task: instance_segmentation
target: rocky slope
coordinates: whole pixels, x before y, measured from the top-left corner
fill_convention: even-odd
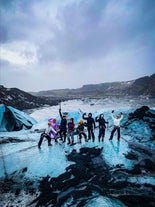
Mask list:
[[[70,99],[85,98],[97,98],[114,97],[135,96],[135,97],[140,96],[144,96],[155,97],[155,74],[153,74],[153,75],[140,78],[133,81],[119,82],[106,83],[96,84],[85,85],[80,88],[76,89],[68,89],[41,91],[36,93],[34,92],[28,93],[16,88],[5,88],[4,86],[0,85],[0,105],[1,103],[12,106],[20,110],[26,109],[30,109],[40,107],[46,105],[55,105],[62,101]]]
[[[142,77],[138,79],[130,81],[117,82],[94,84],[85,85],[80,88],[76,89],[65,89],[55,90],[41,91],[37,93],[35,93],[35,95],[40,96],[62,97],[75,98],[82,98],[86,97],[95,98],[101,98],[107,96],[137,96],[141,95],[155,97],[155,74],[154,74],[149,77],[149,76]]]
[[[145,149],[140,145],[135,145],[134,142],[132,146],[130,143],[131,150],[136,153],[136,158],[130,157],[126,155],[127,158],[133,160],[133,166],[130,170],[120,165],[111,167],[107,164],[101,155],[103,148],[81,148],[78,153],[75,149],[69,154],[65,156],[67,160],[74,162],[66,168],[66,171],[57,177],[52,177],[48,176],[44,177],[38,183],[35,181],[29,180],[24,176],[28,169],[24,168],[19,172],[15,172],[11,175],[7,176],[4,180],[0,180],[1,188],[1,195],[14,193],[17,199],[24,189],[30,198],[26,206],[39,206],[37,207],[46,206],[53,206],[57,207],[68,206],[76,206],[80,207],[85,206],[90,206],[94,199],[106,199],[107,203],[109,199],[109,206],[144,207],[148,206],[153,207],[155,204],[155,185],[148,182],[150,176],[154,176],[155,169],[154,152],[149,149]],[[20,196],[18,202],[19,205],[23,202]],[[118,201],[121,205],[117,205]]]
[[[4,86],[0,85],[0,104],[3,104],[11,106],[16,108],[20,110],[26,109],[30,109],[40,107],[46,105],[54,105],[58,104],[59,100],[58,99],[54,99],[54,100],[50,98],[41,97],[37,97],[30,94],[19,89],[15,88],[5,88]]]

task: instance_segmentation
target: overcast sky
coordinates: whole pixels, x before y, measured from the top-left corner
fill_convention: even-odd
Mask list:
[[[147,75],[152,75],[155,71],[155,0],[6,0],[0,0],[0,84],[6,87],[15,87],[27,91],[35,91],[66,88],[78,88],[85,84],[93,84],[107,82],[132,80]]]

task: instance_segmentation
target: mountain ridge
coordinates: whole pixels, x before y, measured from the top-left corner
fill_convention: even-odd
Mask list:
[[[43,96],[58,97],[63,96],[61,97],[76,98],[82,98],[83,96],[88,97],[101,97],[102,93],[104,93],[104,96],[125,96],[123,95],[129,96],[146,95],[150,96],[155,97],[155,73],[150,76],[146,76],[138,78],[138,79],[128,81],[108,82],[96,84],[88,84],[76,89],[68,89],[70,88],[62,89],[56,89],[44,91],[40,91],[32,94],[39,96]]]
[[[150,76],[146,76],[139,78],[135,80],[128,81],[112,82],[108,83],[108,82],[97,84],[92,84],[84,85],[80,88],[74,89],[57,89],[44,91],[34,92],[29,92],[29,93],[21,90],[17,88],[5,88],[4,86],[0,85],[0,104],[2,103],[3,104],[12,106],[20,110],[27,109],[31,109],[39,107],[42,107],[46,105],[52,106],[57,104],[62,101],[74,99],[93,98],[117,97],[132,96],[138,97],[139,96],[148,96],[154,98],[155,98],[155,73]]]
[[[17,88],[5,88],[4,86],[0,85],[0,104],[5,104],[5,105],[14,107],[20,110],[27,109],[31,109],[45,106],[46,105],[53,106],[58,104],[60,100],[58,99],[47,98],[43,97],[34,96],[28,93]]]

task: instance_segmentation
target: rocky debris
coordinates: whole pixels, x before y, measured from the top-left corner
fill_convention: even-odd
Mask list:
[[[146,179],[147,173],[151,173],[151,176],[155,178],[154,160],[150,163],[148,161],[151,157],[154,159],[154,153],[146,148],[142,148],[141,145],[135,145],[130,142],[131,152],[135,152],[132,158],[133,162],[133,169],[125,169],[124,165],[119,165],[111,167],[104,161],[102,154],[103,148],[95,148],[97,147],[90,148],[86,147],[81,149],[78,153],[75,149],[69,154],[65,155],[67,159],[74,163],[67,167],[65,172],[56,177],[47,176],[37,180],[31,180],[25,176],[25,175],[29,168],[26,167],[5,177],[0,179],[0,201],[3,201],[3,196],[8,194],[9,192],[10,196],[8,199],[13,200],[13,194],[17,204],[21,205],[25,205],[22,199],[23,193],[25,193],[29,199],[27,201],[26,206],[38,207],[45,206],[52,206],[56,207],[69,206],[84,206],[90,203],[94,198],[101,197],[121,202],[126,206],[131,207],[155,207],[155,184],[150,182],[145,181],[141,182],[141,179]],[[139,158],[142,153],[143,155],[142,159]],[[136,149],[138,153],[135,153]]]
[[[147,115],[147,111],[148,113],[149,107],[147,106],[142,106],[142,107],[137,109],[132,113],[129,114],[129,120],[136,119],[143,119],[145,115],[146,117]]]
[[[84,85],[80,88],[74,89],[60,89],[54,90],[42,91],[35,93],[35,95],[47,97],[47,96],[56,97],[65,97],[77,99],[75,98],[81,98],[85,97],[90,98],[99,97],[97,98],[106,97],[118,97],[131,96],[135,97],[139,96],[155,97],[155,74],[150,75],[152,76],[146,76],[139,78],[135,80],[117,82],[113,82],[96,84],[92,84]]]
[[[31,140],[27,139],[26,141],[26,139],[22,140],[24,139],[20,139],[17,137],[18,138],[14,137],[1,137],[0,140],[0,144],[13,143],[23,142],[27,142]]]
[[[26,173],[28,169],[27,166],[19,171],[16,171],[9,175],[7,173],[6,176],[4,178],[0,178],[0,206],[6,206],[10,207],[19,206],[28,206],[29,203],[35,199],[38,195],[37,188],[38,190],[38,180],[31,180],[25,176]]]
[[[142,207],[147,206],[153,207],[155,203],[155,186],[150,187],[140,183],[135,183],[131,182],[129,178],[134,175],[131,171],[126,169],[125,170],[123,166],[119,166],[111,168],[106,164],[101,155],[101,151],[104,149],[92,148],[82,148],[79,153],[74,149],[67,157],[70,161],[76,162],[75,163],[66,168],[66,172],[55,178],[48,176],[42,179],[39,186],[40,195],[30,204],[30,206],[36,204],[36,206],[53,206],[58,207],[63,206],[69,201],[71,201],[71,205],[82,206],[88,202],[95,195],[105,196],[118,199],[128,206]],[[140,165],[141,168],[145,167]],[[135,177],[138,175],[135,173]],[[143,191],[140,190],[143,188]]]
[[[137,109],[132,113],[131,112],[128,116],[128,119],[126,121],[123,125],[127,132],[131,135],[133,134],[136,139],[140,141],[138,142],[148,141],[153,140],[151,141],[155,140],[155,111],[151,109],[147,106],[143,106]],[[142,134],[141,132],[141,136],[137,135],[137,130],[136,125],[138,128],[138,125],[142,125],[142,123],[145,128],[144,127]],[[151,137],[148,136],[149,133],[150,135],[149,131],[151,131]],[[148,130],[148,135],[147,133]],[[137,122],[137,126],[136,124]],[[143,137],[142,135],[143,133]]]
[[[133,160],[138,160],[138,156],[135,152],[131,151],[126,154],[123,155],[128,159]]]
[[[1,85],[0,86],[0,104],[3,104],[11,106],[16,108],[20,110],[29,109],[33,109],[38,107],[49,106],[57,105],[60,101],[61,99],[56,98],[44,97],[37,97],[28,93],[17,88],[7,88]]]
[[[150,196],[141,195],[139,196],[140,195],[135,195],[133,191],[133,194],[129,195],[121,196],[123,195],[118,196],[119,199],[128,207],[134,207],[132,206],[137,207],[154,207],[155,203],[155,198]]]
[[[132,172],[134,174],[140,174],[145,172],[146,173],[155,173],[155,149],[147,146],[145,146],[142,144],[134,142],[129,142],[129,147],[131,151],[129,153],[124,156],[128,159],[132,159],[133,161],[133,169],[129,172]]]
[[[132,113],[130,113],[128,119],[130,120],[137,119],[142,120],[151,124],[152,123],[154,123],[154,126],[155,128],[155,122],[154,122],[155,118],[155,111],[150,109],[148,106],[142,106],[142,107],[137,109]]]
[[[37,181],[33,181],[28,179],[25,175],[28,169],[27,167],[24,168],[19,171],[16,171],[11,174],[10,175],[6,174],[5,178],[1,178],[0,181],[0,193],[15,193],[15,195],[19,195],[22,190],[23,190],[30,194],[35,192],[36,191],[36,187],[38,187]]]

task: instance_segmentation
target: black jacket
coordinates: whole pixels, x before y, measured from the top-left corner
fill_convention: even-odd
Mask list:
[[[60,126],[60,130],[65,130],[66,132],[67,128],[67,120],[64,118],[63,117],[60,109],[59,112],[61,119]]]
[[[98,117],[100,118],[96,117],[95,121],[98,122],[99,122],[99,128],[106,128],[106,125],[105,124],[110,122],[105,121],[105,119],[100,117]]]
[[[83,115],[83,119],[87,121],[87,127],[89,128],[93,128],[93,124],[95,129],[96,126],[95,125],[95,122],[93,118],[88,116],[89,117],[85,117],[85,112]]]
[[[84,127],[87,125],[85,123],[81,123],[83,124],[78,125],[77,130],[78,132],[83,131],[84,131]]]

